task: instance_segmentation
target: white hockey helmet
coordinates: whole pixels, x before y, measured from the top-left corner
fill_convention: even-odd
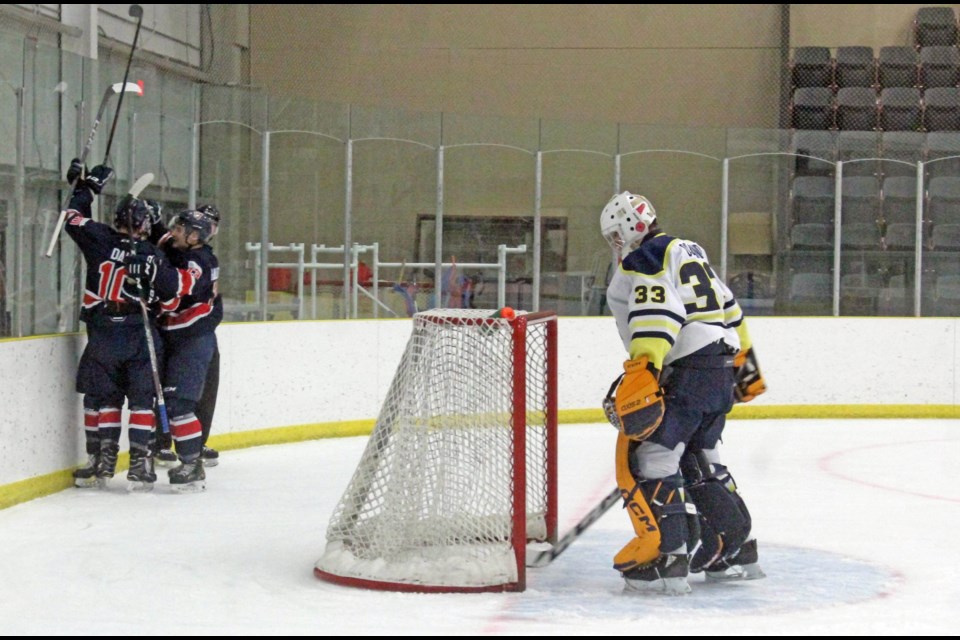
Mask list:
[[[601,212],[600,223],[601,234],[608,243],[620,257],[636,249],[649,233],[651,225],[656,221],[656,212],[651,203],[644,197],[625,191],[612,197]]]

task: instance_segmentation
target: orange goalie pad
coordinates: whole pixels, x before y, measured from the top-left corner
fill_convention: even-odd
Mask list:
[[[628,542],[614,557],[614,568],[619,571],[627,571],[635,567],[647,564],[657,559],[660,554],[659,550],[661,538],[660,531],[655,518],[644,496],[630,470],[630,452],[634,443],[622,433],[618,435],[616,454],[616,479],[637,537]]]

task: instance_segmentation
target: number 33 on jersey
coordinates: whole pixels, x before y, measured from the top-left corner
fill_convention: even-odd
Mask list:
[[[705,250],[697,243],[660,233],[624,257],[608,288],[608,302],[616,317],[621,338],[632,359],[647,355],[654,366],[658,369],[701,348],[706,344],[722,339],[733,348],[741,347],[737,329],[742,321],[742,313],[731,291],[716,275],[709,263]]]

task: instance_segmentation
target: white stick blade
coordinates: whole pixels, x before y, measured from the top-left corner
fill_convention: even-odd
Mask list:
[[[138,178],[133,184],[129,190],[129,194],[134,197],[139,197],[140,193],[148,186],[151,184],[155,177],[152,172],[147,172]]]
[[[120,82],[112,85],[111,89],[116,94],[123,92],[132,92],[142,96],[143,92],[143,89],[137,82]]]

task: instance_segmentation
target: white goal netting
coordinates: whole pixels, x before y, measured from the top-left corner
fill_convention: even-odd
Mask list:
[[[328,528],[326,551],[315,567],[320,577],[357,586],[423,590],[470,590],[523,588],[523,550],[528,540],[543,540],[555,534],[555,438],[556,416],[555,340],[556,316],[551,314],[520,314],[514,321],[490,317],[494,310],[436,309],[415,314],[413,331],[357,470],[334,512]]]

